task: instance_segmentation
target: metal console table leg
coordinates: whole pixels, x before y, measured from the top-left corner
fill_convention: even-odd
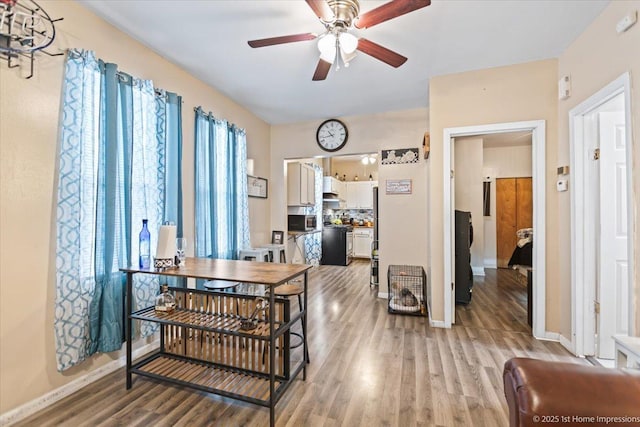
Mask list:
[[[131,370],[132,366],[132,321],[131,317],[132,309],[132,291],[133,273],[127,273],[126,276],[127,285],[126,294],[126,320],[125,324],[126,348],[126,389],[129,390],[132,385],[132,374]]]

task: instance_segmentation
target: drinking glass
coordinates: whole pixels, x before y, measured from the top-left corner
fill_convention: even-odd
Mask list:
[[[177,238],[176,241],[176,253],[178,258],[179,264],[177,264],[181,267],[185,266],[186,253],[187,243],[187,239],[185,238]]]

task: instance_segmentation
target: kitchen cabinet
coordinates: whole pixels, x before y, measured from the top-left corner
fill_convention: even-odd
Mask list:
[[[373,209],[373,187],[377,185],[377,181],[367,181],[359,182],[355,181],[346,183],[346,209]]]
[[[288,184],[287,193],[288,206],[313,206],[315,203],[315,171],[311,166],[300,163],[289,163],[287,167]]]
[[[325,176],[323,179],[323,192],[325,195],[322,200],[327,203],[329,207],[334,208],[344,208],[346,195],[345,183],[333,177]]]
[[[364,228],[354,227],[353,232],[353,256],[360,258],[371,258],[371,251],[373,239],[373,228]]]
[[[338,195],[340,191],[340,187],[341,181],[340,181],[333,177],[328,176],[324,176],[323,179],[323,193],[329,193]]]

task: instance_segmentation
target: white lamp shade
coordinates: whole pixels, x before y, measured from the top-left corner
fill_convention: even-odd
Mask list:
[[[318,48],[320,52],[320,58],[325,61],[333,64],[336,56],[336,37],[332,34],[329,33],[321,37],[318,42]]]
[[[340,46],[344,53],[348,55],[354,53],[357,48],[358,44],[358,39],[354,35],[347,32],[342,32],[339,36],[339,40]]]
[[[342,50],[342,46],[341,44],[340,54],[345,67],[348,67],[351,60],[355,58],[357,55],[355,51],[351,53],[346,53],[343,48]]]

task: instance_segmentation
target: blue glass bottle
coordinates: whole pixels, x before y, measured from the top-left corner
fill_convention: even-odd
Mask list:
[[[148,220],[143,218],[143,226],[141,231],[139,235],[139,267],[142,269],[149,269],[151,257],[150,256],[150,233],[148,229]]]

